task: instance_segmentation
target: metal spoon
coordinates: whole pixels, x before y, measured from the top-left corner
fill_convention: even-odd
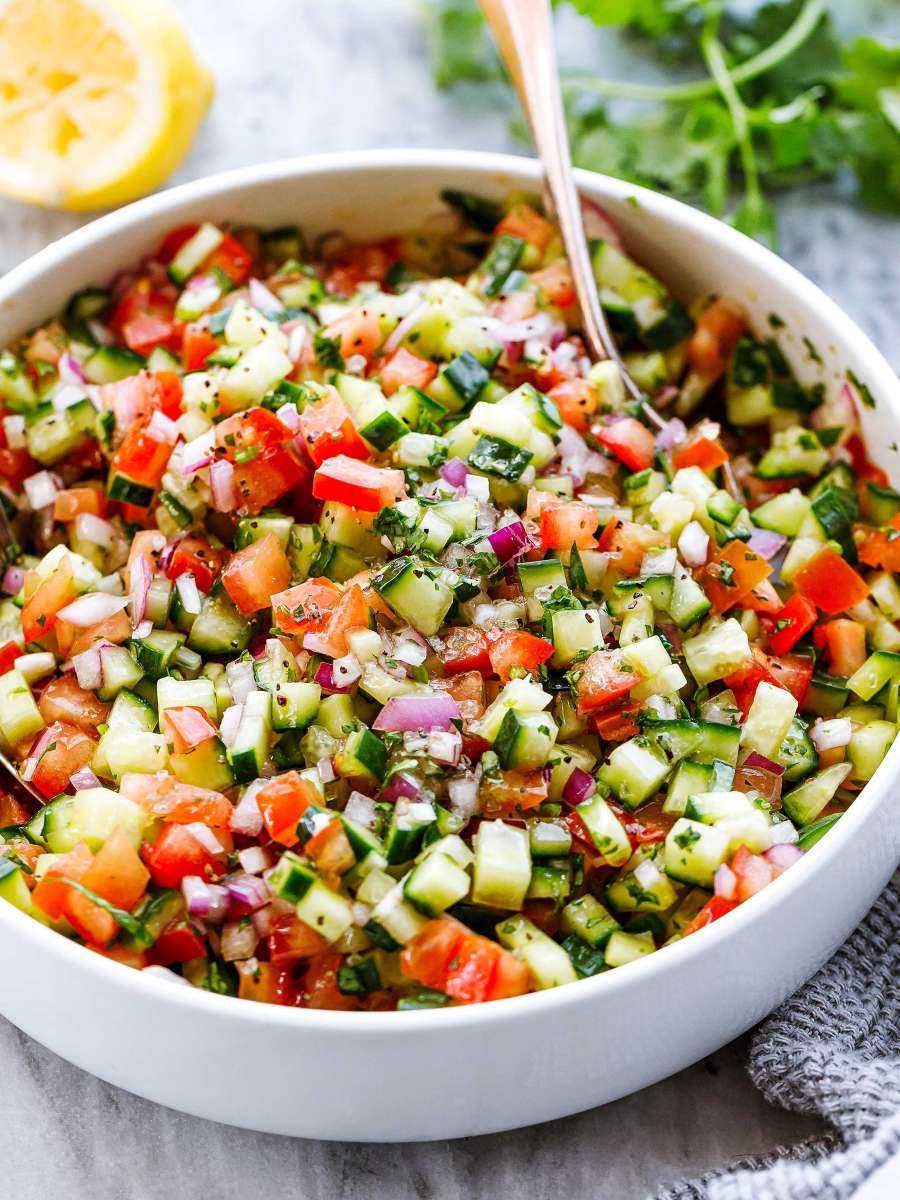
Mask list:
[[[565,124],[549,0],[480,0],[480,5],[527,118],[543,169],[546,192],[560,232],[572,275],[586,348],[593,361],[612,359],[620,366],[627,391],[636,400],[643,400],[643,393],[625,369],[599,302],[574,179],[568,138]]]

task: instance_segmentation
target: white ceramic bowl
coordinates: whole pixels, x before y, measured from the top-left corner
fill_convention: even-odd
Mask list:
[[[900,857],[900,807],[894,794],[900,746],[895,745],[873,779],[833,831],[778,881],[702,934],[594,980],[496,1003],[431,1012],[364,1014],[288,1009],[220,997],[145,975],[96,956],[0,903],[0,1011],[20,1028],[67,1059],[104,1079],[148,1098],[197,1115],[260,1130],[325,1139],[399,1141],[455,1137],[503,1130],[576,1112],[645,1087],[708,1054],[755,1023],[813,973],[858,922],[891,875]],[[537,165],[521,158],[453,152],[398,151],[301,159],[235,171],[175,188],[107,216],[50,246],[0,280],[0,345],[55,312],[78,287],[101,282],[154,247],[163,233],[184,221],[228,219],[265,224],[296,222],[312,234],[339,227],[364,238],[412,229],[436,206],[439,189],[450,185],[494,196],[537,185]],[[578,185],[619,221],[631,251],[686,296],[713,290],[742,300],[760,332],[774,310],[787,322],[780,339],[800,376],[837,388],[847,366],[868,383],[878,403],[862,414],[872,455],[899,483],[900,391],[894,372],[857,327],[816,287],[759,245],[688,206],[601,176],[581,172]],[[817,346],[824,365],[810,361],[802,337]]]

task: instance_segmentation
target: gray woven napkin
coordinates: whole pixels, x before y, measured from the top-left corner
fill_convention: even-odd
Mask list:
[[[900,877],[898,873],[850,939],[818,973],[759,1028],[751,1044],[749,1072],[768,1101],[794,1111],[821,1115],[835,1127],[834,1135],[778,1150],[770,1155],[740,1160],[694,1181],[671,1186],[660,1193],[657,1200],[849,1200],[872,1174],[900,1154]],[[900,1198],[900,1159],[896,1161],[897,1193]]]

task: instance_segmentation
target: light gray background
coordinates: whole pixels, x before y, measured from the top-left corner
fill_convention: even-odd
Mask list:
[[[600,1110],[528,1130],[452,1143],[388,1147],[335,1145],[256,1135],[182,1116],[101,1083],[49,1053],[0,1019],[0,1171],[3,1195],[39,1200],[52,1195],[68,1200],[193,1200],[200,1195],[232,1200],[258,1195],[316,1200],[410,1200],[414,1198],[543,1200],[550,1195],[603,1200],[639,1200],[667,1180],[700,1171],[735,1156],[799,1140],[819,1131],[818,1123],[774,1110],[762,1102],[744,1073],[745,1046],[738,1042],[678,1076]],[[523,151],[508,135],[501,94],[435,93],[428,75],[419,5],[410,0],[179,0],[195,44],[217,76],[218,90],[213,109],[176,181],[243,164],[294,154],[373,147],[446,146]],[[780,204],[783,253],[841,303],[900,368],[900,224],[855,211],[834,190],[789,198]],[[80,223],[80,218],[0,202],[0,270],[8,267]],[[563,12],[560,39],[564,64],[593,66],[602,61],[619,74],[638,74],[613,37],[584,36],[585,25]],[[842,19],[899,33],[896,1],[841,0]],[[428,1103],[426,1082],[409,1104]]]

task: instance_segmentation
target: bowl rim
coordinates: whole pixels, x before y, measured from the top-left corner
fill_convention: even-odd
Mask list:
[[[396,1038],[549,1015],[594,1001],[613,1002],[629,991],[658,986],[668,977],[685,970],[700,956],[710,955],[729,938],[761,922],[774,907],[788,904],[814,873],[826,872],[858,830],[887,799],[892,768],[900,765],[900,738],[837,826],[773,884],[703,931],[703,938],[678,942],[616,971],[578,981],[576,986],[549,989],[495,1002],[407,1012],[353,1012],[305,1009],[249,1002],[170,982],[86,950],[8,904],[0,904],[0,920],[37,951],[71,957],[71,965],[123,989],[136,990],[149,1004],[157,999],[210,1016],[283,1029],[298,1028],[381,1039],[390,1031]],[[465,150],[404,148],[345,152],[286,158],[224,171],[174,186],[101,216],[54,241],[12,269],[0,281],[0,306],[10,301],[22,287],[90,247],[185,204],[218,197],[241,187],[332,173],[453,168],[470,177],[508,175],[514,180],[537,183],[541,173],[537,160],[510,154]],[[804,307],[815,306],[842,329],[838,346],[850,344],[866,365],[867,381],[900,422],[900,380],[867,335],[822,290],[773,252],[720,221],[671,197],[601,174],[580,169],[575,172],[580,186],[589,191],[600,183],[603,194],[621,201],[636,199],[638,204],[678,230],[690,228],[714,251],[717,246],[754,262]]]

